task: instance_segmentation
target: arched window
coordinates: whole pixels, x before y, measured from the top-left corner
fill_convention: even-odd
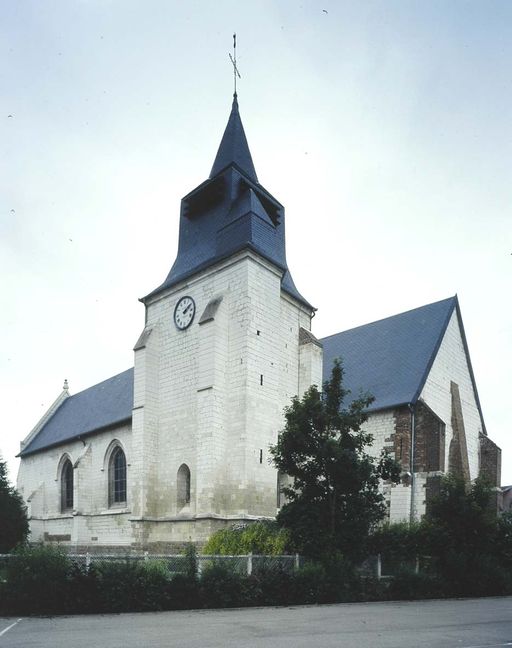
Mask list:
[[[73,509],[73,490],[74,484],[73,467],[71,462],[68,457],[63,463],[61,471],[61,512],[69,511]]]
[[[280,470],[277,473],[277,507],[279,510],[285,502],[285,497],[281,489],[285,486],[285,476]]]
[[[177,477],[177,506],[178,510],[189,504],[190,504],[190,470],[186,464],[182,464],[178,470]]]
[[[126,460],[125,455],[121,447],[117,446],[113,451],[110,457],[109,464],[109,505],[112,506],[126,504],[127,498]]]

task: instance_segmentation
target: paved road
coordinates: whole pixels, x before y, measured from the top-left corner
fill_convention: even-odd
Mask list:
[[[512,597],[501,598],[415,602],[352,604],[280,608],[263,608],[111,615],[96,615],[43,618],[0,618],[0,648],[7,648],[171,648],[226,648],[230,647],[315,648],[493,648],[512,646]]]

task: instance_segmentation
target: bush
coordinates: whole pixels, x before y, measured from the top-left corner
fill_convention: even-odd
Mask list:
[[[203,553],[207,555],[245,555],[251,553],[263,555],[281,555],[286,552],[289,542],[289,532],[282,528],[272,521],[259,521],[240,528],[222,529],[213,534],[203,548]]]
[[[200,607],[200,590],[198,580],[182,574],[176,574],[168,583],[166,587],[165,604],[165,609],[172,610],[177,610],[192,609]]]
[[[281,569],[269,569],[264,567],[255,570],[249,578],[250,586],[253,600],[252,605],[287,605],[295,602],[293,595],[292,578],[290,574]]]
[[[200,583],[201,587],[201,599],[205,608],[216,607],[220,608],[229,607],[240,607],[251,603],[250,585],[248,577],[231,571],[228,567],[222,564],[213,564],[203,572]]]
[[[185,573],[188,578],[192,579],[196,579],[198,574],[198,560],[196,546],[192,543],[188,543],[185,549],[184,553],[186,560],[186,564]]]
[[[90,571],[89,577],[97,580],[98,594],[97,608],[103,612],[150,611],[167,609],[167,593],[169,577],[166,570],[160,564],[152,562],[140,562],[127,559],[126,561],[115,563],[104,562],[94,566]]]
[[[394,563],[412,560],[424,550],[424,538],[425,534],[421,523],[415,523],[402,522],[398,523],[387,523],[377,528],[368,539],[368,554],[380,554],[386,557],[387,560]]]
[[[402,568],[395,574],[394,578],[390,580],[387,590],[387,594],[386,598],[393,600],[412,600],[434,598],[439,598],[445,596],[445,588],[444,584],[439,578],[432,575],[419,572],[418,574],[412,569]]]
[[[293,574],[290,593],[293,598],[293,602],[297,604],[320,603],[332,602],[335,600],[333,583],[329,580],[324,566],[317,563],[309,563]]]
[[[23,547],[17,550],[9,562],[5,571],[6,581],[3,587],[1,603],[3,613],[30,614],[34,615],[63,613],[72,611],[71,582],[71,563],[65,554],[58,548],[47,546],[39,546],[32,548]]]

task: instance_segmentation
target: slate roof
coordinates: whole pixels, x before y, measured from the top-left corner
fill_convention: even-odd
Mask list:
[[[55,413],[21,452],[19,456],[25,456],[43,449],[63,443],[131,420],[133,404],[133,368],[132,368],[65,399]]]
[[[345,384],[355,398],[360,391],[369,391],[375,398],[368,411],[379,410],[405,404],[414,404],[418,399],[454,309],[458,307],[457,296],[447,299],[339,333],[322,339],[324,353],[323,380],[327,380],[330,376],[334,359],[341,357],[345,371]]]
[[[453,312],[457,312],[477,404],[480,413],[484,434],[485,428],[464,333],[457,297],[447,299],[333,335],[322,339],[324,363],[324,380],[329,379],[334,359],[341,356],[345,370],[345,386],[350,389],[354,398],[362,390],[371,392],[376,398],[368,411],[375,411],[417,402]],[[43,427],[20,453],[22,457],[47,448],[112,427],[131,420],[133,401],[133,372],[132,368],[66,399]]]
[[[253,181],[257,183],[258,180],[252,158],[239,113],[237,95],[235,94],[233,99],[232,110],[209,177],[213,178],[230,165],[234,163]]]
[[[163,283],[141,300],[145,302],[152,297],[208,267],[244,249],[252,250],[271,262],[283,271],[282,289],[313,311],[313,308],[298,291],[294,284],[287,265],[285,246],[285,209],[258,181],[240,116],[237,99],[235,95],[230,116],[208,179],[182,199],[180,216],[178,254],[169,274]]]

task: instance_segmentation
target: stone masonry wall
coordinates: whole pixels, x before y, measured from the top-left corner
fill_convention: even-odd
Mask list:
[[[299,327],[310,328],[310,312],[281,291],[280,274],[276,268],[251,253],[242,253],[174,288],[148,305],[146,327],[157,333],[155,337],[157,347],[149,358],[147,347],[138,351],[144,371],[158,373],[156,404],[151,405],[157,431],[154,447],[158,448],[157,468],[144,505],[137,518],[141,528],[150,529],[147,536],[139,535],[149,542],[160,542],[171,534],[174,540],[204,540],[211,532],[211,524],[221,525],[230,520],[272,517],[276,514],[277,472],[270,463],[268,449],[276,440],[283,423],[283,409],[299,391]],[[196,315],[190,327],[184,331],[177,330],[172,319],[176,303],[184,295],[192,296],[196,305]],[[181,509],[177,508],[176,477],[179,466],[186,463],[191,472],[191,503]],[[202,314],[213,299],[218,301],[214,315],[199,325]],[[148,435],[134,428],[134,439],[141,440]],[[140,406],[144,413],[148,407],[141,396]],[[136,362],[136,385],[139,380]],[[139,418],[143,426],[146,416]]]
[[[501,449],[490,439],[484,435],[480,435],[480,474],[488,479],[493,486],[497,487],[501,486]]]
[[[125,425],[87,438],[83,442],[78,440],[25,457],[21,460],[18,476],[18,488],[28,506],[32,542],[49,541],[59,541],[64,544],[88,546],[101,545],[119,545],[130,546],[132,541],[130,518],[132,505],[129,494],[126,508],[109,508],[108,495],[108,455],[114,441],[122,446],[126,456],[128,486],[133,476],[131,462],[132,458],[130,426]],[[61,477],[60,470],[66,456],[70,459],[74,467],[74,506],[71,512],[60,512]]]
[[[482,425],[474,393],[456,312],[454,311],[435,359],[421,394],[420,399],[446,424],[445,453],[444,466],[448,466],[448,453],[453,436],[451,383],[456,383],[460,396],[461,408],[464,424],[470,480],[475,479],[479,471],[479,438],[482,431]]]

